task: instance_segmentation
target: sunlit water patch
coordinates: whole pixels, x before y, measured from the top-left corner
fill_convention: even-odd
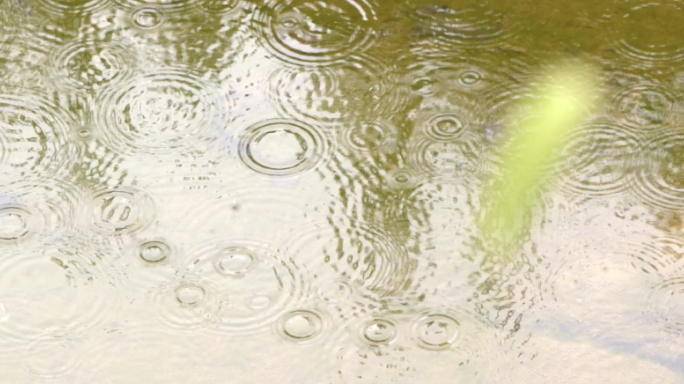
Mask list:
[[[255,11],[254,21],[258,28],[259,35],[267,47],[280,59],[299,64],[326,64],[342,61],[352,54],[365,50],[371,41],[373,23],[376,18],[372,4],[364,0],[329,0],[325,1],[290,0],[281,2],[267,2]]]

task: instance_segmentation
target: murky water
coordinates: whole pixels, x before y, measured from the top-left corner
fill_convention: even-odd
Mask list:
[[[644,383],[684,383],[684,41],[684,3],[677,0],[601,2],[306,0],[3,0],[0,10],[0,373],[1,383]],[[524,243],[513,259],[504,259],[484,248],[475,222],[486,210],[480,196],[490,177],[498,173],[506,146],[507,118],[520,102],[530,99],[537,75],[561,58],[579,57],[601,68],[600,87],[608,97],[597,113],[568,136],[560,158],[548,160],[557,181],[540,193]]]

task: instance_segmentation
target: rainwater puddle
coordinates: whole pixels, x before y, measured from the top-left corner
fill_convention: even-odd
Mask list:
[[[7,0],[0,3],[0,383],[295,383],[300,384],[503,383],[684,383],[684,40],[684,1],[573,2],[382,0]],[[561,58],[583,59],[599,69],[597,84],[606,96],[594,113],[564,137],[562,149],[543,166],[553,180],[535,195],[535,206],[518,218],[527,230],[516,250],[487,248],[476,222],[487,210],[481,193],[505,165],[509,135],[535,116],[524,108],[541,73]],[[509,121],[515,111],[523,111],[523,121]]]

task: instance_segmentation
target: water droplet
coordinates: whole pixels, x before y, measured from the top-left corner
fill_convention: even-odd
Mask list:
[[[16,240],[29,234],[31,230],[31,213],[20,207],[7,206],[3,207],[0,207],[0,240]]]
[[[150,30],[161,27],[164,22],[165,18],[163,13],[159,10],[155,8],[141,8],[134,11],[131,15],[131,19],[135,27],[145,30]]]
[[[314,312],[306,310],[297,310],[284,314],[279,321],[279,330],[281,335],[287,339],[294,341],[302,341],[311,339],[320,334],[323,329],[323,320],[320,315]]]
[[[383,319],[374,319],[365,323],[362,328],[363,330],[363,336],[365,341],[373,344],[386,343],[392,341],[395,337],[397,332],[396,327],[393,322]]]
[[[370,42],[371,32],[370,23],[376,18],[370,4],[363,0],[333,0],[323,3],[307,0],[289,0],[274,3],[272,7],[266,8],[255,13],[259,34],[264,44],[282,60],[297,63],[330,63],[344,59],[353,52],[361,51]]]
[[[425,124],[424,129],[428,136],[436,140],[443,141],[449,141],[458,138],[464,130],[464,124],[456,114],[452,113],[440,113],[427,120]]]
[[[435,350],[441,350],[450,349],[459,336],[459,323],[454,319],[448,316],[440,314],[432,314],[422,317],[414,321],[412,329],[419,346],[426,349]]]
[[[162,68],[152,73],[142,74],[126,82],[101,90],[95,104],[99,109],[96,114],[99,119],[97,125],[104,143],[115,152],[125,154],[138,152],[156,154],[181,151],[194,153],[206,147],[206,143],[214,139],[216,127],[225,125],[229,119],[226,115],[230,109],[231,101],[216,87],[194,75],[191,70],[174,68]]]
[[[148,262],[152,263],[156,263],[168,259],[171,253],[171,248],[166,242],[160,241],[149,241],[144,243],[140,246],[139,255],[142,259]]]
[[[232,276],[237,276],[245,274],[251,267],[255,260],[255,256],[248,249],[236,247],[226,249],[217,257],[216,264],[216,270],[222,274]]]
[[[319,162],[328,160],[330,144],[320,131],[306,124],[291,120],[268,120],[247,129],[240,142],[239,152],[241,160],[251,169],[262,174],[273,176],[285,176],[300,173],[315,167]]]
[[[410,189],[414,188],[418,186],[422,180],[422,178],[418,176],[416,172],[410,169],[406,168],[399,168],[388,172],[387,177],[387,182],[390,187],[397,189]]]
[[[201,286],[193,285],[182,285],[175,290],[177,301],[182,304],[189,305],[193,305],[197,303],[203,299],[205,295],[205,290]]]
[[[94,194],[84,206],[84,218],[87,219],[86,224],[89,229],[92,228],[107,234],[124,233],[136,231],[149,225],[154,218],[156,210],[151,198],[137,191],[120,189],[118,190],[102,191]]]

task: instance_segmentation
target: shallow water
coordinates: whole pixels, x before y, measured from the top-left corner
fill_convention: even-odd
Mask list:
[[[681,88],[684,84],[684,3],[675,0],[610,2],[281,0],[3,0],[0,15],[0,382],[5,383],[593,383],[684,383],[684,100]],[[507,117],[532,97],[538,74],[567,57],[580,58],[600,68],[599,84],[607,99],[595,114],[570,134],[559,159],[549,159],[549,171],[557,181],[546,186],[526,221],[530,228],[513,259],[486,250],[476,220],[487,211],[480,194],[499,169],[510,126]]]

